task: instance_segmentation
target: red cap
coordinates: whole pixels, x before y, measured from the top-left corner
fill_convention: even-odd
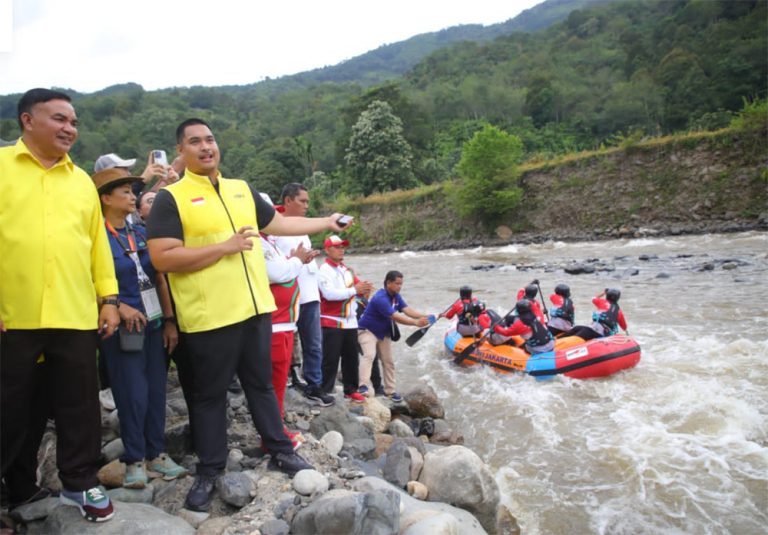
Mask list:
[[[324,240],[324,247],[327,248],[333,246],[349,247],[349,241],[345,239],[341,239],[338,235],[331,235]]]

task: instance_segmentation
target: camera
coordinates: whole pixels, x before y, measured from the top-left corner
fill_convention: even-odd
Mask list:
[[[354,218],[348,215],[343,215],[337,219],[336,222],[339,226],[344,227],[345,227],[351,223],[353,219]]]
[[[167,166],[168,162],[166,154],[164,150],[153,150],[152,155],[153,163],[161,164],[162,165]]]

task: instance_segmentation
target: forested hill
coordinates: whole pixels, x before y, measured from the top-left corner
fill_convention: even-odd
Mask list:
[[[400,42],[383,45],[372,51],[355,57],[333,66],[329,66],[281,78],[274,82],[295,82],[303,85],[324,82],[355,82],[366,86],[384,82],[402,75],[429,54],[452,44],[465,41],[486,42],[514,32],[533,32],[547,27],[566,18],[570,12],[588,6],[617,0],[547,0],[522,12],[517,16],[504,22],[485,26],[479,24],[454,26],[437,32],[421,34]]]
[[[464,144],[488,124],[522,140],[522,159],[530,162],[573,151],[620,145],[628,140],[687,130],[713,130],[728,124],[746,100],[765,99],[768,74],[768,0],[627,0],[595,4],[573,11],[560,22],[533,33],[513,33],[483,43],[461,42],[433,52],[400,77],[368,88],[361,83],[318,83],[305,87],[294,80],[281,86],[258,84],[236,87],[199,87],[146,91],[136,84],[119,85],[92,95],[73,95],[81,124],[79,140],[72,152],[74,160],[87,169],[99,155],[114,152],[126,158],[142,157],[155,148],[173,151],[175,125],[192,115],[209,120],[220,144],[224,175],[242,177],[274,196],[286,181],[303,181],[312,188],[314,199],[323,200],[412,187],[455,179]],[[0,98],[0,138],[13,139],[18,133],[14,114],[18,95]]]

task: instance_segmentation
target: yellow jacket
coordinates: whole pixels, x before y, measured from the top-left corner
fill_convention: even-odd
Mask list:
[[[270,288],[260,241],[257,236],[253,241],[254,246],[252,250],[223,257],[210,266],[194,272],[168,273],[180,330],[189,333],[211,330],[241,322],[255,315],[274,311],[276,307]],[[247,225],[258,231],[256,208],[251,190],[245,180],[218,178],[219,192],[214,188],[208,177],[197,175],[187,170],[182,180],[165,188],[172,194],[177,206],[183,229],[185,247],[199,247],[222,242],[228,239],[240,228]]]
[[[118,294],[112,255],[107,238],[97,192],[90,177],[66,156],[49,169],[45,169],[20,138],[15,146],[0,148],[0,317],[8,329],[28,329],[57,328],[83,330],[97,329],[98,310],[96,297]]]

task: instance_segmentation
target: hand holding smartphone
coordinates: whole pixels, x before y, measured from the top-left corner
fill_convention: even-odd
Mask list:
[[[160,164],[164,166],[168,166],[168,162],[165,150],[153,150],[152,155],[153,163]]]
[[[352,221],[354,217],[347,215],[343,215],[337,219],[336,222],[340,227],[345,227],[349,225]]]

